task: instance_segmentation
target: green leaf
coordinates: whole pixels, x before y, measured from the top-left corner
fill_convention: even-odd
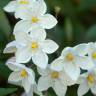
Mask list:
[[[10,35],[11,29],[9,22],[3,10],[0,10],[0,35],[2,31],[2,35],[3,34],[7,37]]]
[[[17,88],[0,88],[0,96],[5,96],[15,92],[16,90],[17,92]]]
[[[72,20],[73,30],[73,37],[74,35],[73,39],[73,43],[72,41],[73,45],[79,44],[83,42],[84,44],[85,40],[85,34],[86,36],[85,31],[85,26],[83,25],[82,24],[80,21],[76,20]]]
[[[88,10],[94,7],[96,7],[96,0],[80,0],[80,2],[79,9],[82,10]]]
[[[65,21],[65,30],[68,42],[71,42],[73,38],[73,33],[72,20],[71,22],[70,18],[66,18]]]
[[[9,3],[9,1],[12,1],[10,0],[0,0],[0,9],[1,9]]]
[[[1,61],[0,62],[0,75],[4,77],[6,79],[7,79],[11,71],[9,69],[5,64],[5,62]]]
[[[86,39],[89,41],[96,41],[96,25],[93,25],[92,27],[88,29],[86,36]]]

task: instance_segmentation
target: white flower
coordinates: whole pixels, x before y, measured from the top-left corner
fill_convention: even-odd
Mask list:
[[[13,52],[15,51],[12,49],[13,48],[17,47],[16,48],[16,61],[20,63],[27,63],[32,57],[33,62],[38,66],[42,68],[46,68],[46,67],[48,63],[48,58],[47,54],[50,54],[54,52],[58,49],[58,45],[53,41],[48,39],[46,40],[45,41],[46,36],[46,32],[44,30],[40,30],[40,28],[38,32],[38,30],[35,30],[35,32],[31,32],[30,35],[24,32],[23,34],[23,32],[16,34],[15,33],[16,41],[14,41],[16,45],[14,47],[14,43],[12,44],[11,42],[12,47],[12,48],[11,47],[11,46],[8,46],[11,44],[8,44],[4,51],[4,52],[8,52],[6,53],[10,52],[9,50],[11,49],[13,50],[12,52]]]
[[[27,94],[29,92],[31,87],[35,82],[35,76],[34,72],[30,69],[26,67],[24,66],[26,65],[16,63],[15,60],[14,56],[13,58],[9,59],[6,64],[13,72],[11,73],[8,79],[8,82],[12,84],[18,85],[24,87],[24,88]]]
[[[74,81],[73,81],[66,75],[64,71],[60,71],[60,72],[52,70],[52,68],[51,70],[49,65],[46,69],[44,69],[38,68],[38,71],[41,76],[38,81],[38,90],[42,91],[46,91],[48,88],[52,87],[58,96],[65,96],[67,90],[67,86],[70,86],[74,84]]]
[[[63,50],[61,56],[57,59],[55,60],[51,66],[51,68],[57,71],[64,70],[65,70],[66,74],[69,74],[67,75],[73,79],[73,80],[77,80],[80,74],[80,68],[85,69],[90,69],[94,66],[89,57],[85,56],[86,48],[87,50],[87,45],[85,44],[79,44],[81,45],[76,45],[78,46],[71,48],[73,47],[68,47]]]
[[[42,69],[38,68],[38,71],[41,76],[38,81],[38,90],[42,91],[46,91],[48,88],[52,87],[55,92],[56,92],[57,96],[65,96],[67,90],[67,86],[65,80],[64,81],[65,74],[64,73],[51,70],[48,66],[46,69]]]
[[[47,10],[45,6],[45,4],[43,0],[40,0],[38,1],[34,3],[33,2],[32,8],[26,8],[28,9],[24,8],[23,7],[23,12],[20,12],[18,15],[19,19],[20,18],[24,20],[19,21],[16,25],[14,29],[14,33],[19,32],[28,32],[34,29],[34,28],[39,26],[40,27],[44,29],[50,29],[54,27],[57,23],[57,21],[54,16],[53,16],[50,14],[46,14],[46,10]]]
[[[78,96],[82,96],[86,94],[90,89],[92,93],[96,95],[96,74],[95,74],[93,70],[93,72],[91,71],[92,72],[87,72],[82,74],[78,80],[79,81],[77,81],[79,85],[80,83],[78,90]]]
[[[8,4],[8,5],[5,6],[4,9],[6,12],[15,12],[15,16],[18,17],[19,12],[20,12],[24,11],[22,10],[24,6],[24,8],[30,7],[29,8],[33,5],[33,3],[37,1],[35,0],[13,0],[14,1],[10,1]]]

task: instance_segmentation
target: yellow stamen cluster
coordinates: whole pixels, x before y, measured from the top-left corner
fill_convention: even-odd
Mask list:
[[[92,55],[92,58],[95,59],[96,59],[96,53],[95,51]]]
[[[20,76],[21,74],[21,78],[22,76],[23,78],[28,76],[28,74],[26,70],[24,69],[22,70]]]
[[[37,17],[32,17],[32,23],[37,23],[39,20]]]
[[[67,61],[73,61],[74,59],[74,57],[72,53],[68,53],[66,57]]]
[[[91,74],[89,74],[87,78],[87,79],[89,83],[93,83],[94,81],[94,76]]]
[[[55,79],[59,78],[59,72],[55,71],[54,70],[51,74],[51,76],[54,80]]]
[[[32,42],[31,48],[33,49],[37,49],[38,47],[38,43],[36,42]]]
[[[29,4],[29,1],[27,0],[20,0],[20,2],[18,3],[23,4]]]

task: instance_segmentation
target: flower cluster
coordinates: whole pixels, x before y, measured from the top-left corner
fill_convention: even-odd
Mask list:
[[[92,92],[91,93],[96,94],[96,72],[95,68],[96,58],[96,43],[80,44],[74,47],[68,47],[64,48],[60,56],[56,59],[50,64],[48,63],[49,59],[47,54],[51,54],[55,52],[59,47],[53,40],[47,39],[46,38],[47,34],[46,29],[50,29],[56,26],[57,22],[56,18],[50,14],[46,13],[47,9],[47,7],[44,1],[45,0],[13,0],[15,1],[11,1],[8,5],[4,7],[4,10],[8,12],[14,12],[15,17],[21,19],[17,23],[14,28],[13,35],[15,36],[15,40],[9,43],[4,50],[4,53],[14,53],[14,57],[13,57],[6,62],[6,65],[13,71],[10,75],[8,79],[8,82],[12,84],[18,85],[22,87],[24,87],[25,93],[28,96],[32,96],[34,92],[39,95],[42,96],[42,91],[47,91],[51,86],[55,92],[57,96],[65,96],[67,89],[68,86],[71,86],[75,84],[80,84],[78,91],[78,96],[82,96],[86,93],[87,93],[90,88]],[[38,81],[37,83],[35,80],[35,73],[32,68],[34,63],[37,67],[37,71],[41,76]],[[31,67],[26,64],[30,61],[32,62],[32,66]],[[82,74],[82,70],[87,70],[87,72]]]

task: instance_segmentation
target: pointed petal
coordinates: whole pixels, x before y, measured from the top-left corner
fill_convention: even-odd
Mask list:
[[[46,37],[46,32],[43,28],[37,27],[35,29],[34,27],[30,33],[30,37],[33,39],[40,41],[44,41]]]
[[[16,53],[16,62],[21,63],[26,63],[30,60],[32,55],[29,48],[24,48],[26,49],[22,48],[24,49],[18,49]]]
[[[83,82],[83,83],[79,85],[78,92],[78,96],[82,96],[86,94],[89,90],[89,88],[86,82]]]
[[[77,81],[77,80],[80,75],[80,68],[78,67],[74,64],[70,62],[71,63],[67,63],[67,61],[64,65],[64,69],[66,73],[72,80]]]
[[[42,46],[43,46],[43,51],[49,54],[53,53],[60,47],[52,40],[47,40],[49,39],[45,40]]]
[[[57,22],[56,18],[49,14],[45,14],[47,15],[42,16],[41,20],[41,24],[43,28],[48,29],[50,29],[54,27],[55,25],[56,27]]]
[[[20,7],[16,8],[15,17],[18,18],[25,20],[31,20],[32,17],[31,12],[27,7],[23,6],[18,6]]]
[[[29,69],[27,69],[28,74],[29,72],[28,81],[31,83],[29,84],[34,84],[35,80],[35,74],[33,70]]]
[[[17,83],[22,80],[22,79],[19,72],[12,72],[9,77],[8,80],[8,82],[12,84]]]
[[[38,85],[38,90],[40,91],[44,91],[48,89],[50,86],[51,88],[51,82],[50,84],[51,80],[49,76],[43,76],[39,78]]]
[[[55,59],[51,64],[51,69],[58,71],[64,70],[63,69],[63,60],[59,58]]]
[[[47,7],[44,1],[45,0],[38,0],[38,2],[34,2],[32,6],[31,7],[31,11],[33,12],[30,12],[34,15],[35,14],[37,16],[41,16],[45,14],[47,10]]]
[[[33,88],[34,86],[33,90],[34,88],[34,93],[38,95],[43,96],[43,93],[40,91],[39,91],[37,87],[38,87],[37,84],[34,84]]]
[[[94,85],[91,89],[92,92],[95,96],[96,92],[96,85]]]
[[[37,54],[32,57],[33,62],[39,67],[45,69],[47,67],[48,61],[48,57],[45,53],[41,52],[38,52]]]
[[[89,70],[87,69],[91,69],[95,66],[94,65],[90,58],[86,57],[83,57],[77,56],[76,59],[77,66],[78,64],[81,68],[87,70],[85,69]]]
[[[8,60],[6,63],[6,64],[9,68],[10,69],[13,71],[19,71],[23,68],[21,67],[25,67],[26,66],[16,63],[16,59],[17,58],[13,57],[9,59]]]
[[[54,82],[55,83],[53,87],[54,90],[58,96],[65,96],[67,90],[67,86],[63,85],[59,80]]]
[[[60,71],[60,77],[59,77],[61,81],[64,85],[70,86],[76,84],[76,81],[72,80],[63,70],[61,73]]]
[[[74,49],[77,53],[78,54],[81,56],[85,56],[88,52],[88,50],[87,45],[89,44],[84,43],[82,44],[80,44],[74,47]]]
[[[24,88],[26,93],[30,93],[29,92],[31,88],[31,86],[30,81],[29,83],[27,78],[26,77],[23,81],[22,79],[22,85]]]
[[[19,32],[24,32],[28,33],[31,29],[32,24],[31,23],[29,20],[22,20],[18,22],[15,26],[14,30],[14,34],[17,34]]]
[[[18,2],[14,0],[14,1],[9,2],[9,4],[8,5],[4,7],[4,10],[7,12],[14,12],[16,9],[17,3]]]
[[[4,48],[4,53],[15,53],[16,51],[16,41],[11,41],[13,42],[8,43],[5,49]]]

